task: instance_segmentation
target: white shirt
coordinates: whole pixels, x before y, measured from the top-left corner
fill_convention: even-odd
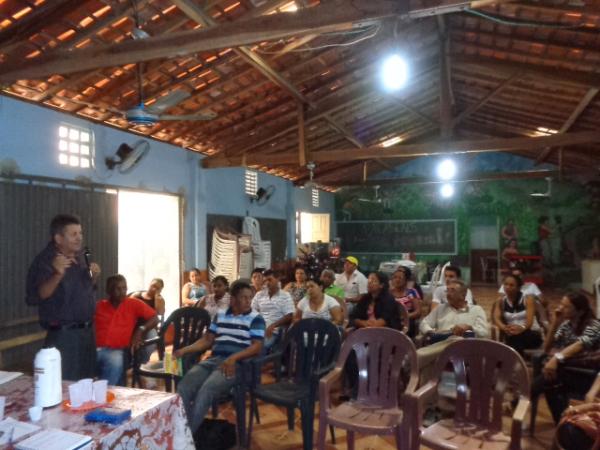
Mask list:
[[[445,303],[431,311],[420,323],[420,331],[423,335],[429,332],[435,332],[439,333],[452,330],[457,325],[470,325],[478,338],[484,338],[489,337],[489,328],[485,312],[479,305],[468,305],[464,308],[457,310],[449,304]]]
[[[527,282],[522,285],[521,290],[522,294],[525,296],[531,295],[537,297],[541,297],[542,293],[541,291],[535,283]],[[503,285],[501,285],[498,291],[500,293],[504,295],[505,293]]]
[[[293,314],[295,310],[293,301],[291,295],[287,292],[280,289],[271,297],[267,289],[263,289],[255,294],[251,304],[252,309],[260,313],[265,321],[267,327],[289,314]]]
[[[367,279],[362,273],[357,270],[353,270],[355,271],[348,277],[344,271],[340,274],[336,274],[336,278],[334,284],[339,287],[343,289],[345,293],[345,298],[356,298],[362,295],[367,293]]]
[[[447,304],[447,288],[444,284],[436,288],[433,293],[432,302],[439,304]],[[471,290],[467,288],[467,291],[465,299],[469,305],[473,305],[473,298]]]
[[[324,300],[319,310],[315,311],[311,308],[309,298],[305,297],[298,302],[297,307],[298,310],[302,311],[302,318],[317,318],[324,319],[329,321],[333,320],[330,311],[331,309],[337,307],[341,307],[337,300],[330,296],[325,294],[324,296]]]

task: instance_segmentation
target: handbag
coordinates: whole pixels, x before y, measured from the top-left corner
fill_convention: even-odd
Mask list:
[[[558,431],[562,427],[569,425],[579,429],[589,437],[594,443],[592,450],[600,450],[600,411],[587,411],[563,416],[557,428]]]

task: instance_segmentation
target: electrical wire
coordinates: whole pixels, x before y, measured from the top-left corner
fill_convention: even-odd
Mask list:
[[[510,26],[521,27],[539,28],[560,29],[574,29],[583,28],[582,24],[570,25],[552,23],[542,22],[535,22],[516,20],[508,19],[504,17],[494,15],[471,9],[465,9],[464,12],[501,24]]]
[[[361,42],[375,37],[378,33],[382,25],[374,25],[369,28],[375,28],[373,32],[367,36],[363,36],[354,40],[353,41],[335,44],[325,44],[320,46],[312,47],[308,47],[283,51],[270,51],[259,49],[253,50],[258,53],[267,54],[295,53],[319,50],[326,48],[337,47],[344,47],[354,45]],[[331,34],[352,34],[357,32],[355,31],[351,31],[349,32],[344,32],[328,33]],[[366,32],[364,29],[359,32]]]

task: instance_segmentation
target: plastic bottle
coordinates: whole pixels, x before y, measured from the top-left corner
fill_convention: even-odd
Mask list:
[[[42,348],[36,355],[34,361],[34,403],[36,406],[49,407],[56,405],[62,402],[62,383],[61,356],[59,351],[53,347],[48,348]]]

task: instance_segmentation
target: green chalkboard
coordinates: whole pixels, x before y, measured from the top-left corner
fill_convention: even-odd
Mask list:
[[[371,221],[353,221],[337,222],[337,235],[341,240],[342,250],[346,252],[378,254],[384,254],[406,252],[412,252],[420,254],[453,255],[457,253],[456,220],[451,219],[445,220],[393,220]]]

